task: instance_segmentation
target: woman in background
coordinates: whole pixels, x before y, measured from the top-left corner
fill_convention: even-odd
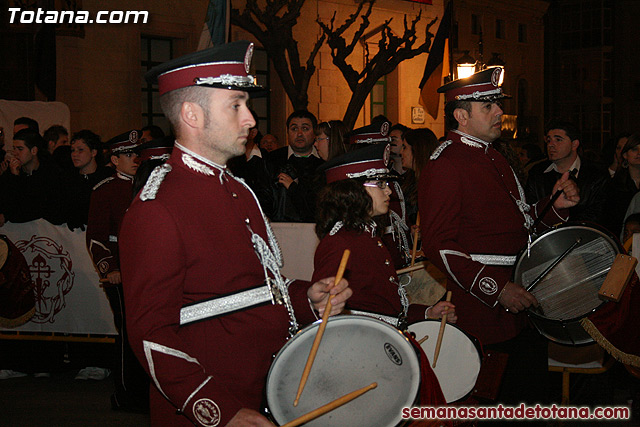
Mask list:
[[[323,122],[318,125],[315,132],[315,141],[314,145],[319,155],[323,160],[327,161],[346,152],[346,148],[344,138],[348,130],[341,120],[332,120],[327,122]]]
[[[437,137],[430,129],[424,128],[418,129],[411,129],[405,132],[402,144],[402,166],[407,171],[402,187],[405,199],[407,216],[410,226],[416,224],[416,219],[418,210],[417,189],[420,173],[424,169],[432,154],[439,144]]]
[[[622,163],[609,183],[607,190],[607,208],[603,214],[603,222],[608,229],[616,236],[620,236],[622,232],[624,217],[631,201],[640,188],[640,134],[632,134],[628,139],[621,152]]]

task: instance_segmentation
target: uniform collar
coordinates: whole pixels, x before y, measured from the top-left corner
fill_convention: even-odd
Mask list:
[[[469,146],[477,148],[485,148],[485,151],[489,147],[490,143],[476,137],[455,129],[451,132],[458,134],[460,137],[461,142]]]
[[[120,171],[117,171],[116,174],[117,177],[123,180],[130,181],[134,180],[133,179],[133,176],[128,174],[126,174]]]
[[[226,166],[220,165],[186,148],[176,141],[174,146],[183,152],[180,157],[183,163],[189,168],[199,173],[209,176],[215,176],[215,170],[219,171],[221,176],[227,171]]]

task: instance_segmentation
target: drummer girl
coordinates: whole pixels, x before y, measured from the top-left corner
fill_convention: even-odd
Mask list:
[[[387,180],[395,178],[386,167],[390,153],[389,145],[382,143],[355,150],[328,161],[320,169],[325,172],[327,184],[319,194],[316,229],[320,242],[315,252],[313,280],[336,273],[344,251],[348,248],[351,252],[344,275],[349,281],[353,294],[346,306],[354,314],[362,314],[378,318],[398,326],[398,320],[405,319],[410,323],[431,318],[440,318],[448,310],[447,321],[456,323],[455,306],[449,302],[441,301],[431,307],[418,304],[410,305],[404,288],[400,285],[390,254],[380,238],[379,228],[376,223],[375,218],[388,213],[390,189]]]

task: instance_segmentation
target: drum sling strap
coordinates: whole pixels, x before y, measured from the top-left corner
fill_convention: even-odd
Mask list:
[[[277,287],[263,284],[253,288],[222,296],[188,304],[182,307],[180,311],[180,326],[182,326],[196,322],[209,319],[266,304],[266,303],[281,304],[279,294]]]

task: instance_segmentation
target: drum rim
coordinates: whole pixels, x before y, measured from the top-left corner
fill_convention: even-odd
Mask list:
[[[532,248],[538,240],[551,233],[554,233],[563,228],[570,228],[592,229],[601,234],[612,243],[618,254],[623,253],[622,246],[616,237],[609,231],[605,228],[597,224],[582,221],[568,222],[557,225],[546,230],[542,233],[530,244]],[[582,315],[568,319],[561,320],[549,318],[536,313],[530,308],[527,309],[527,314],[537,319],[562,325],[570,323],[575,323],[591,314],[604,306],[608,301],[602,300],[600,304],[588,312]],[[521,261],[527,252],[527,246],[517,256],[511,280],[515,282],[516,274]],[[519,286],[523,287],[520,283]]]
[[[416,390],[415,399],[419,399],[421,383],[421,371],[420,356],[417,349],[414,347],[409,339],[403,332],[391,325],[381,320],[367,316],[357,315],[338,315],[330,317],[328,322],[355,320],[367,322],[373,322],[378,325],[381,325],[394,333],[397,333],[399,338],[407,344],[407,350],[410,348],[415,357],[417,363],[418,373],[415,379]],[[274,356],[266,378],[264,390],[266,406],[273,419],[278,422],[273,411],[268,393],[269,387],[268,387],[276,362],[284,351],[288,348],[297,336],[307,330],[313,329],[322,322],[322,319],[318,319],[297,332],[294,336],[289,339]]]
[[[485,357],[484,351],[481,344],[479,339],[463,330],[462,328],[455,324],[447,323],[447,326],[452,326],[468,338],[472,343],[476,349],[479,357],[479,363],[480,367],[477,374],[476,379],[476,384],[479,377]],[[423,323],[437,324],[441,322],[441,320],[435,319],[426,319],[418,321],[412,323],[407,326],[407,331],[412,332],[408,330],[411,326]],[[467,397],[473,394],[475,386],[474,385],[464,396],[446,403],[451,403],[464,401]],[[438,379],[438,380],[440,384],[440,379]],[[436,373],[434,369],[434,374]],[[442,385],[439,386],[442,388]]]
[[[479,352],[481,363],[484,359],[484,352],[482,348],[482,344],[478,338],[470,334],[464,330],[456,324],[447,322],[447,326],[453,327],[458,330],[469,338]],[[408,331],[410,326],[426,322],[435,323],[439,323],[442,321],[438,319],[423,319],[425,320],[420,320],[407,325],[407,329]]]

